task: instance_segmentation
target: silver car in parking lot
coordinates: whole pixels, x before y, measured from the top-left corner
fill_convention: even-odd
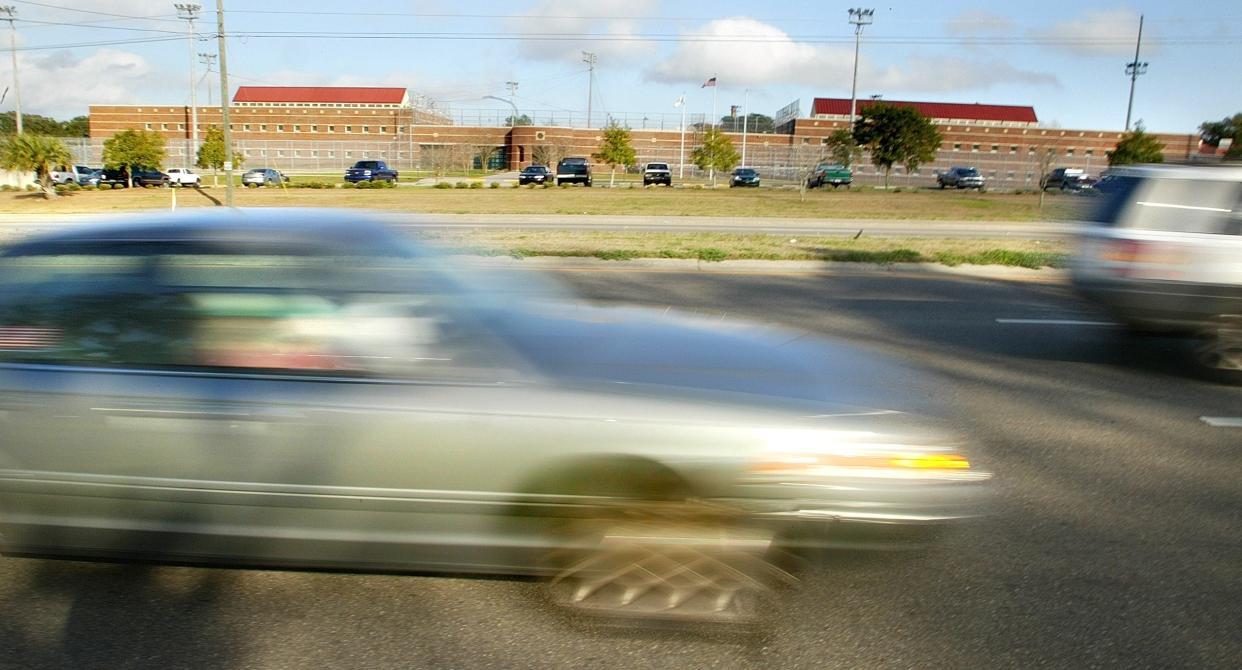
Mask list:
[[[1076,289],[1134,329],[1203,336],[1202,360],[1210,367],[1228,371],[1242,371],[1242,166],[1169,166],[1152,165],[1112,169],[1097,187],[1099,200],[1082,232],[1079,249],[1070,267]]]
[[[736,613],[739,574],[763,585],[776,549],[882,545],[905,534],[978,515],[990,475],[965,456],[960,439],[908,412],[900,391],[872,380],[898,377],[896,364],[850,347],[777,330],[702,322],[639,309],[591,307],[569,297],[516,290],[523,278],[471,273],[388,227],[354,212],[266,209],[169,215],[54,233],[21,242],[0,252],[0,531],[6,552],[365,568],[401,568],[553,575],[564,604],[593,611],[686,609],[726,618]],[[708,558],[729,574],[728,586],[699,584],[687,596],[684,569],[667,568],[669,578],[653,589],[648,566],[641,575],[661,606],[610,588],[633,574],[638,555],[662,555],[665,567]]]

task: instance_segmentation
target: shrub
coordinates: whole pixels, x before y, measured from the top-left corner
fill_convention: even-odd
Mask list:
[[[432,187],[438,189],[450,189],[454,188],[453,184],[445,182],[438,182]]]
[[[469,185],[465,182],[459,182],[454,183],[454,189],[468,189]]]
[[[34,184],[31,184],[26,186],[24,190],[28,192],[36,192],[41,190],[40,187]]]
[[[701,261],[718,262],[725,260],[729,254],[718,248],[710,247],[712,248],[703,248],[695,250],[696,258]]]
[[[99,187],[94,184],[89,184],[81,186],[81,190],[92,191],[96,191]]]
[[[470,182],[468,187],[471,189],[482,189],[484,185],[480,182],[474,181],[476,182]]]
[[[0,191],[6,192],[10,192],[19,190],[18,188],[12,185],[8,184],[3,184],[5,185],[0,185]]]
[[[488,188],[492,189],[496,189],[500,187],[499,181],[498,183],[494,181],[489,184]]]

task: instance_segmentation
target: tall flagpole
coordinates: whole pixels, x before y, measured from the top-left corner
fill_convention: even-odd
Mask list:
[[[680,147],[679,158],[679,180],[684,179],[685,155],[686,106],[685,96],[685,92],[679,97],[679,105],[681,109]]]
[[[744,166],[747,165],[746,160],[747,135],[749,110],[748,106],[749,90],[746,88],[743,109],[743,117],[744,121],[741,164]]]

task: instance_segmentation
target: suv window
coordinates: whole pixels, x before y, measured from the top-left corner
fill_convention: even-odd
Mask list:
[[[650,163],[646,166],[648,170],[669,170],[668,165],[663,163]]]
[[[1156,178],[1143,180],[1127,193],[1114,192],[1112,196],[1121,196],[1126,199],[1117,206],[1113,215],[1118,226],[1137,229],[1174,232],[1220,234],[1238,234],[1237,227],[1229,216],[1242,200],[1242,185],[1236,182],[1183,179],[1168,179]]]

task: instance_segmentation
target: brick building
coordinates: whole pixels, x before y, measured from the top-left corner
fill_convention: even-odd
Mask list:
[[[250,167],[269,166],[291,172],[336,172],[359,158],[382,158],[402,169],[459,169],[478,165],[486,158],[490,167],[515,169],[536,162],[550,162],[567,155],[588,156],[598,150],[601,134],[598,129],[532,126],[505,127],[456,125],[439,113],[411,105],[408,92],[401,88],[343,87],[239,87],[229,110],[235,146]],[[892,175],[898,184],[922,185],[934,181],[934,171],[956,165],[976,165],[997,187],[1032,188],[1038,181],[1038,154],[1054,149],[1056,166],[1079,167],[1096,174],[1107,165],[1106,154],[1123,134],[1119,131],[1079,130],[1040,127],[1034,108],[1024,106],[894,101],[884,103],[913,106],[935,122],[944,138],[935,161],[911,175],[896,167]],[[823,140],[835,130],[848,126],[849,99],[815,98],[810,117],[791,120],[776,133],[750,133],[745,139],[745,162],[772,179],[795,179],[799,171],[823,156]],[[124,129],[137,128],[160,132],[168,141],[167,166],[182,165],[189,148],[189,109],[184,106],[112,106],[90,107],[90,145],[80,150],[83,159],[97,164],[103,140]],[[640,162],[660,161],[681,164],[680,131],[634,129],[631,136]],[[1202,158],[1198,135],[1156,134],[1165,144],[1166,161]],[[199,107],[200,133],[221,122],[218,107]],[[860,182],[876,181],[881,173],[865,161],[857,169]],[[700,140],[696,127],[687,129],[685,159]],[[742,133],[729,133],[740,152],[743,144]],[[860,100],[857,108],[865,109],[877,101]],[[693,166],[686,166],[686,175],[697,174]]]

